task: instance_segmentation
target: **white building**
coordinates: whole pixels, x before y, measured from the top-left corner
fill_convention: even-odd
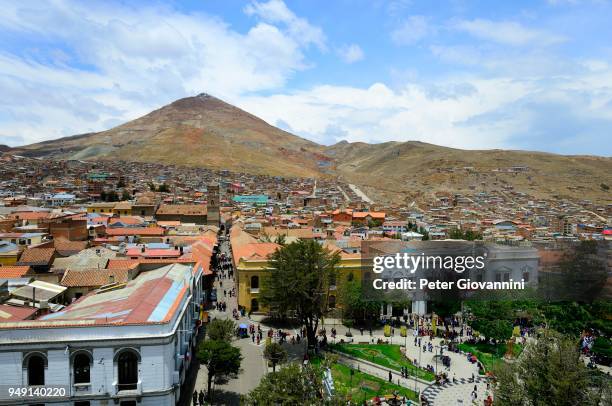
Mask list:
[[[113,285],[88,295],[59,312],[48,314],[36,320],[0,323],[0,383],[16,387],[39,386],[64,388],[67,396],[52,398],[30,398],[26,401],[6,398],[6,394],[0,394],[0,405],[29,404],[95,406],[101,405],[146,406],[175,405],[179,398],[186,370],[193,358],[193,352],[199,327],[200,304],[202,299],[202,267],[195,268],[190,264],[172,264],[156,269],[142,272],[133,280],[124,285]]]

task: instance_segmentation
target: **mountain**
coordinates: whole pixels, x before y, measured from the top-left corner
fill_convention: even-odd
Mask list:
[[[494,150],[462,150],[413,141],[374,144],[341,142],[327,148],[279,129],[244,111],[207,94],[200,95],[181,99],[137,119],[103,132],[83,134],[11,149],[11,154],[52,158],[91,160],[122,160],[196,166],[260,174],[290,176],[334,176],[359,186],[375,201],[410,201],[428,197],[437,192],[466,192],[514,189],[536,197],[553,198],[590,199],[595,202],[610,202],[610,195],[606,187],[612,185],[612,158],[588,156],[565,156],[539,152]],[[518,173],[508,172],[511,167],[522,167]]]
[[[451,192],[455,193],[481,191],[507,191],[513,189],[540,198],[554,198],[589,199],[595,202],[610,202],[610,194],[606,187],[612,184],[612,158],[591,156],[566,156],[540,152],[504,150],[462,150],[413,141],[374,144],[341,142],[327,148],[326,153],[337,160],[336,171],[347,181],[360,185],[373,200],[410,201],[438,192]]]
[[[323,148],[312,142],[279,129],[244,111],[207,94],[201,94],[194,97],[183,98],[137,119],[103,132],[83,134],[34,144],[16,149],[15,153],[30,156],[43,156],[53,158],[95,160],[119,159],[128,161],[155,162],[205,167],[263,174],[294,176],[317,176],[328,159],[321,154]]]

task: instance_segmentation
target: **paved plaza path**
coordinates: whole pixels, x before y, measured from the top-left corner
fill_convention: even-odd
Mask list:
[[[475,383],[470,380],[464,378],[458,379],[456,383],[451,382],[440,386],[433,385],[424,390],[423,394],[429,403],[434,406],[440,406],[471,405],[473,404],[471,395],[475,386],[477,395],[476,402],[477,405],[482,405],[484,401],[491,392],[487,390],[486,379],[482,377],[477,377]]]
[[[258,385],[258,384],[267,371],[267,367],[263,355],[263,344],[257,345],[252,342],[250,338],[246,339],[241,339],[235,338],[231,344],[241,349],[243,360],[241,366],[241,370],[237,377],[214,383],[213,386],[214,404],[233,405],[239,405],[240,396],[247,393]],[[229,278],[224,279],[215,281],[215,287],[217,291],[218,300],[227,302],[227,307],[225,312],[214,310],[209,313],[212,318],[227,319],[232,319],[232,311],[237,308],[237,297],[223,297],[223,290],[230,291],[234,286],[234,281]],[[205,367],[201,367],[198,372],[195,386],[196,390],[207,390],[207,371]],[[225,252],[229,256],[229,244],[223,241],[220,246],[221,252]],[[240,320],[236,320],[236,324],[244,323],[249,324],[249,320],[245,318],[241,318]],[[267,331],[267,328],[264,332],[264,338]]]
[[[423,394],[434,405],[471,405],[470,395],[477,384],[479,405],[485,399],[486,384],[483,378],[478,378],[478,366],[469,362],[466,355],[445,351],[443,355],[448,355],[451,359],[450,370],[435,360],[434,356],[440,345],[441,338],[434,338],[431,342],[434,347],[434,352],[422,351],[422,345],[430,342],[429,337],[421,337],[421,346],[414,346],[414,338],[411,334],[412,330],[408,329],[409,337],[399,337],[399,328],[395,330],[395,336],[385,337],[382,328],[374,329],[371,336],[366,330],[362,333],[357,329],[352,329],[352,337],[346,337],[348,329],[337,320],[329,319],[320,327],[325,327],[329,335],[332,327],[336,328],[338,334],[333,342],[376,343],[379,339],[392,344],[406,345],[408,357],[423,367],[430,365],[437,369],[438,373],[446,372],[450,379],[456,378],[457,383],[439,386],[408,378],[402,378],[398,372],[391,370],[393,382]],[[253,324],[261,326],[264,338],[259,345],[250,338],[234,339],[232,344],[241,349],[243,358],[241,370],[237,377],[220,380],[213,384],[214,404],[239,405],[240,397],[256,387],[264,375],[271,371],[262,355],[269,327],[262,323],[263,316],[252,315],[252,318],[242,317],[235,323]],[[234,286],[234,281],[229,278],[214,281],[218,300],[226,302],[227,306],[225,313],[214,309],[210,313],[211,318],[231,319],[233,310],[237,308],[237,297],[223,296],[223,290],[229,292]],[[341,356],[339,362],[387,381],[390,369],[357,359]],[[307,345],[303,340],[301,344],[283,344],[288,352],[289,361],[301,361]],[[207,390],[207,371],[205,367],[199,367],[195,381],[195,391]],[[225,252],[228,257],[231,255],[228,241],[223,241],[220,246],[221,252]],[[299,331],[286,328],[282,330],[294,336]],[[476,376],[476,383],[468,382],[472,376]]]

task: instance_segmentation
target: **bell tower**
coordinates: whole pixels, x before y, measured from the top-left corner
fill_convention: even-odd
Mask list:
[[[219,184],[215,182],[208,185],[207,188],[207,224],[211,225],[220,226],[219,191]]]

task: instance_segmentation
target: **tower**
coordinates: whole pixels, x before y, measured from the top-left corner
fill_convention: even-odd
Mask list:
[[[219,226],[220,224],[219,196],[219,184],[215,182],[208,185],[207,188],[207,224],[212,225]]]

